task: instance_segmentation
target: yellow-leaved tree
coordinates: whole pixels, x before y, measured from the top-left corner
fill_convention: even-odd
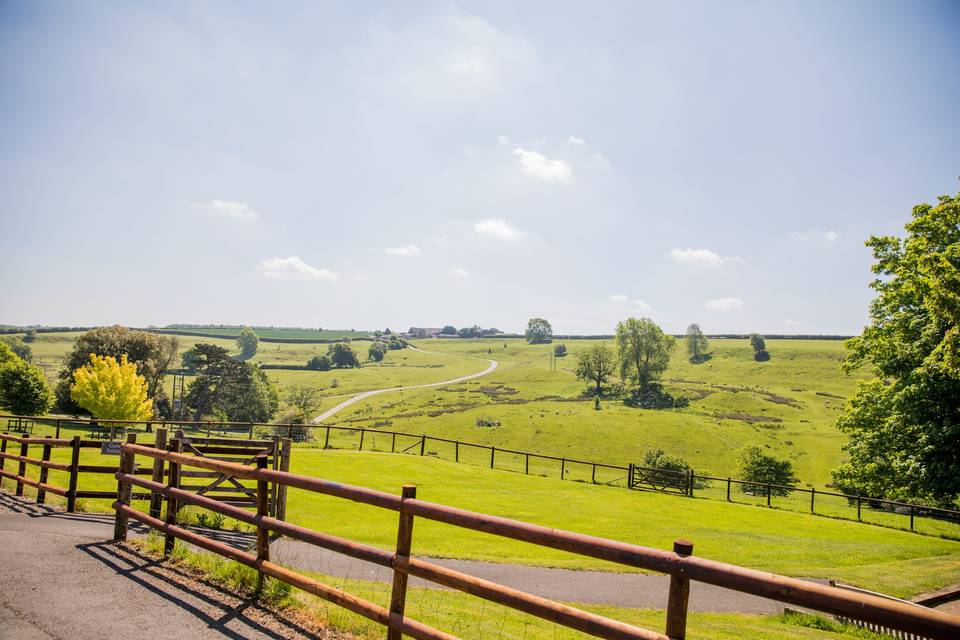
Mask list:
[[[71,387],[70,395],[74,402],[91,413],[96,418],[108,420],[145,420],[152,417],[152,404],[147,395],[147,383],[145,378],[137,374],[136,364],[128,362],[126,355],[122,355],[119,363],[111,356],[102,357],[95,354],[90,354],[90,363],[76,370],[73,375],[74,381]]]

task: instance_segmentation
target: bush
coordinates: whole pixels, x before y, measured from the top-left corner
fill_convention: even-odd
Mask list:
[[[742,491],[749,494],[766,494],[766,487],[766,483],[781,485],[796,485],[799,481],[795,476],[790,460],[783,460],[764,453],[759,446],[751,446],[742,450],[740,454],[740,463],[739,470],[741,479],[750,482],[759,483],[755,485],[744,484],[740,486]],[[770,495],[781,496],[786,496],[790,493],[789,489],[773,487]]]
[[[686,407],[689,403],[688,399],[684,397],[675,397],[669,393],[663,390],[662,386],[657,383],[649,383],[646,389],[638,388],[631,389],[628,396],[624,401],[625,405],[636,408],[653,409],[660,409],[679,408]]]
[[[322,371],[328,371],[333,367],[330,358],[326,355],[319,355],[311,358],[307,363],[307,368],[311,370]]]
[[[25,339],[21,340],[12,336],[5,336],[1,339],[18,357],[26,362],[32,362],[32,351],[29,345],[25,344]]]
[[[754,355],[755,360],[759,362],[764,362],[770,360],[770,355],[764,348],[755,352]]]
[[[53,396],[44,373],[35,365],[20,360],[0,366],[0,405],[17,415],[43,415],[53,402]]]
[[[567,355],[567,347],[561,343],[554,346],[554,355],[557,357],[563,357]]]
[[[269,426],[271,433],[282,438],[287,438],[294,442],[308,442],[313,440],[313,431],[310,427],[306,426],[306,418],[302,410],[296,408],[290,407],[280,414],[277,419],[278,424]]]
[[[378,341],[371,344],[368,350],[368,360],[378,362],[383,361],[388,348],[384,343]]]
[[[340,342],[330,345],[328,352],[328,356],[333,367],[338,368],[355,368],[360,367],[360,362],[352,348],[348,342]]]
[[[646,451],[642,466],[652,469],[665,471],[663,480],[669,481],[663,484],[675,483],[680,476],[684,477],[693,471],[692,467],[684,460],[678,457],[668,455],[664,450],[660,449]],[[709,481],[702,479],[695,479],[694,484],[695,488],[705,488],[709,485]]]
[[[589,398],[596,397],[607,399],[623,399],[628,395],[629,391],[625,385],[621,382],[615,382],[607,385],[602,385],[598,395],[596,387],[591,385],[584,390],[584,396]]]

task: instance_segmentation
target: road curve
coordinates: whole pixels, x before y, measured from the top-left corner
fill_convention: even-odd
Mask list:
[[[398,386],[361,392],[334,406],[313,419],[313,423],[322,423],[352,404],[378,394],[396,391],[414,389],[444,386],[478,378],[492,373],[498,367],[498,361],[490,359],[488,367],[480,372],[448,380],[438,382],[407,386]],[[422,353],[435,353],[439,355],[449,355],[424,350],[410,346],[409,348]]]

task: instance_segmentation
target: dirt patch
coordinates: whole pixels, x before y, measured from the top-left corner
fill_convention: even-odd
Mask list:
[[[843,400],[847,399],[842,396],[828,392],[818,391],[815,395],[831,398]]]
[[[494,397],[504,395],[513,395],[518,393],[518,390],[500,383],[493,384],[495,385],[482,386],[476,389],[469,390],[470,393],[481,393],[490,397]]]
[[[717,414],[717,418],[743,421],[749,423],[778,423],[783,421],[781,418],[772,416],[758,416],[745,413],[735,412],[731,413],[727,413]]]

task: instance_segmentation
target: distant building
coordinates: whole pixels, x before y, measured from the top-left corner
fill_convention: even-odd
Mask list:
[[[439,336],[442,328],[411,327],[407,333],[407,336],[414,338],[427,338]]]

